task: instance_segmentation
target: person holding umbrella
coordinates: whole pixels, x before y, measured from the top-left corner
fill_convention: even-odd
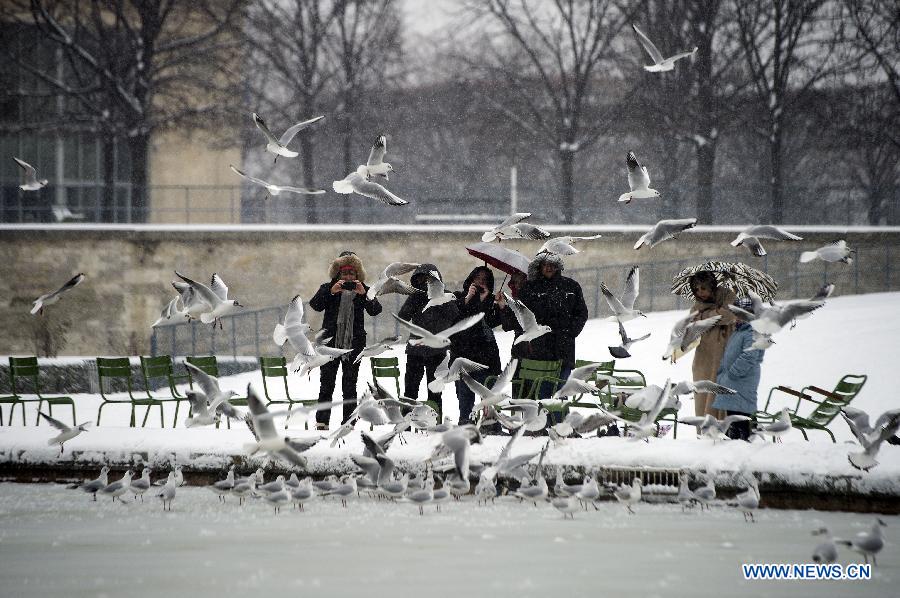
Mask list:
[[[709,271],[699,271],[690,278],[690,287],[695,299],[690,311],[693,315],[692,322],[718,316],[722,316],[717,325],[702,336],[696,348],[692,366],[693,381],[706,380],[715,380],[729,338],[733,332],[737,317],[728,308],[736,299],[735,293],[729,289],[719,285],[715,275]],[[702,416],[709,414],[719,419],[724,418],[724,412],[712,406],[717,395],[710,393],[698,393],[694,394],[695,404],[695,415]]]

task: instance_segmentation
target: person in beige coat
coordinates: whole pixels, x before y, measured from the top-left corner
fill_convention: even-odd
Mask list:
[[[736,318],[728,308],[736,299],[734,292],[718,285],[714,273],[703,271],[691,276],[690,283],[695,300],[691,310],[695,321],[709,318],[717,315],[721,316],[718,325],[710,330],[701,337],[699,344],[696,348],[692,366],[693,380],[716,380],[717,372],[729,338],[734,330]],[[716,396],[711,393],[695,393],[695,414],[702,417],[708,414],[720,419],[724,417],[724,411],[711,408]]]

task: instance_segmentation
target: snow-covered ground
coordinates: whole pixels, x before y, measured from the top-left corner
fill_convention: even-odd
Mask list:
[[[345,510],[337,499],[319,499],[307,505],[304,513],[285,506],[278,516],[261,498],[240,507],[232,497],[224,504],[203,488],[179,488],[171,513],[163,511],[156,500],[134,503],[92,502],[87,495],[60,485],[0,484],[0,585],[3,596],[157,596],[288,595],[341,597],[358,596],[420,596],[457,598],[461,596],[803,596],[895,596],[900,573],[900,553],[895,542],[900,517],[882,517],[887,541],[870,581],[745,581],[742,563],[808,563],[819,538],[809,532],[825,525],[837,536],[850,537],[871,527],[873,516],[813,511],[761,510],[755,524],[745,523],[741,513],[723,503],[714,504],[709,512],[683,511],[677,505],[639,504],[631,516],[618,504],[602,503],[567,520],[546,503],[537,507],[508,497],[481,508],[470,498],[445,504],[438,514],[431,505],[421,517],[415,505],[353,498]],[[862,562],[856,554],[841,548],[838,563]]]
[[[758,472],[768,472],[805,486],[805,476],[851,476],[858,491],[900,492],[900,448],[884,444],[878,458],[881,464],[867,474],[851,469],[846,459],[851,436],[842,420],[830,425],[839,441],[835,446],[823,432],[810,432],[811,442],[806,443],[796,431],[781,446],[768,443],[717,443],[695,439],[692,428],[682,427],[677,440],[667,436],[647,444],[612,438],[571,440],[567,445],[551,449],[546,462],[585,467],[611,466],[646,466],[733,471],[745,468]],[[890,316],[900,304],[900,292],[834,298],[822,309],[776,336],[777,344],[768,351],[763,365],[760,408],[769,387],[781,383],[798,389],[811,383],[830,390],[843,373],[865,373],[870,377],[854,405],[876,414],[897,406],[895,353],[900,335],[900,321]],[[121,464],[143,459],[155,465],[168,466],[173,462],[211,469],[226,467],[250,437],[246,429],[237,425],[233,430],[207,428],[199,429],[171,428],[172,408],[166,408],[166,429],[160,431],[158,411],[152,412],[146,429],[127,428],[129,407],[108,405],[104,411],[102,424],[68,443],[62,461],[71,462],[73,451],[79,463],[90,465],[111,459]],[[635,357],[617,362],[619,366],[643,370],[649,383],[662,384],[667,377],[677,380],[690,378],[690,355],[673,366],[661,359],[670,328],[680,312],[660,312],[631,323],[629,333],[636,337],[650,330],[653,336],[631,348]],[[29,463],[55,461],[58,449],[45,446],[52,432],[47,425],[22,427],[0,427],[0,461]],[[593,319],[578,340],[578,357],[600,361],[608,358],[607,346],[617,342],[616,324]],[[313,472],[349,466],[348,454],[362,450],[359,437],[355,434],[345,448],[318,445],[307,453]],[[395,443],[392,454],[408,463],[420,463],[429,454],[431,443],[420,437],[403,446]],[[316,398],[319,383],[315,372],[310,379],[290,377],[290,393],[294,398]],[[75,395],[80,421],[94,419],[101,397],[93,395]],[[243,391],[248,383],[260,384],[258,370],[221,379],[222,387]],[[476,457],[491,460],[500,450],[503,440],[489,437],[475,452]],[[444,412],[451,417],[458,415],[453,385],[444,390]],[[512,333],[497,333],[502,355],[508,354]],[[523,438],[520,445],[522,451],[539,449],[540,438]],[[682,415],[693,414],[693,402],[685,399]],[[371,377],[365,365],[360,376],[361,387]],[[70,414],[60,408],[54,414],[67,422]],[[339,424],[340,413],[332,413],[332,428]],[[300,423],[291,434],[306,435]],[[28,421],[33,422],[35,406],[29,406]],[[270,386],[275,397],[280,396],[277,383]],[[784,403],[776,402],[769,409],[778,409]],[[397,350],[403,368],[404,354]],[[811,407],[801,406],[801,414]]]

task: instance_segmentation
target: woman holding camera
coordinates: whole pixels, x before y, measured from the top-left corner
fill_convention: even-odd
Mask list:
[[[360,363],[353,363],[366,344],[366,334],[364,324],[365,313],[376,317],[383,309],[377,299],[367,300],[366,293],[368,289],[364,284],[366,274],[361,261],[353,252],[344,251],[332,263],[329,270],[330,281],[322,284],[308,304],[315,311],[324,311],[322,327],[325,338],[332,337],[328,345],[338,348],[352,348],[351,352],[344,354],[341,359],[333,360],[320,368],[320,391],[318,401],[330,403],[334,391],[338,367],[342,367],[342,396],[344,400],[357,398],[356,388]],[[317,411],[317,430],[327,430],[330,417],[330,410]],[[347,421],[355,409],[355,403],[343,404],[343,422]]]
[[[472,373],[472,377],[483,384],[488,375],[499,375],[501,371],[499,351],[492,328],[500,324],[499,314],[494,308],[494,277],[492,271],[485,266],[479,266],[472,270],[464,282],[462,290],[455,292],[460,320],[482,312],[486,315],[479,323],[454,335],[451,339],[451,360],[462,357],[484,365],[487,369]],[[476,394],[461,380],[457,380],[455,386],[460,409],[459,422],[460,426],[470,422]]]

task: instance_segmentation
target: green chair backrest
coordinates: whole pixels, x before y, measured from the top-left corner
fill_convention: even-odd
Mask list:
[[[216,356],[189,356],[185,358],[186,362],[192,364],[205,373],[211,376],[218,377],[219,373]],[[187,371],[190,375],[190,370]]]
[[[9,357],[11,390],[12,394],[18,396],[18,389],[17,378],[23,378],[30,381],[34,393],[40,396],[40,391],[38,379],[39,375],[39,370],[37,357]]]
[[[370,357],[370,364],[374,381],[378,378],[393,378],[396,386],[397,396],[402,395],[399,382],[400,378],[399,359],[396,357]]]
[[[288,372],[285,356],[276,356],[272,357],[262,356],[259,359],[261,371],[263,379],[264,392],[265,398],[270,402],[274,400],[269,396],[267,378],[280,378],[283,382],[284,389],[287,400],[291,400],[288,390],[287,378]]]
[[[129,395],[132,395],[132,384],[130,360],[126,357],[109,358],[97,357],[96,361],[98,374],[100,394],[105,400],[104,380],[121,380],[125,381]]]
[[[142,356],[140,358],[144,378],[165,377],[169,378],[173,373],[173,365],[171,356],[166,355],[152,357]]]
[[[518,398],[531,398],[536,399],[538,390],[539,382],[547,378],[558,378],[560,373],[562,363],[561,360],[543,360],[521,359],[519,362],[519,369],[515,376],[513,383],[514,394]]]
[[[835,387],[832,393],[839,396],[843,400],[837,400],[827,397],[813,410],[807,418],[808,419],[822,425],[827,425],[840,413],[840,409],[848,404],[857,396],[867,380],[867,375],[857,375],[849,374],[842,377]]]

